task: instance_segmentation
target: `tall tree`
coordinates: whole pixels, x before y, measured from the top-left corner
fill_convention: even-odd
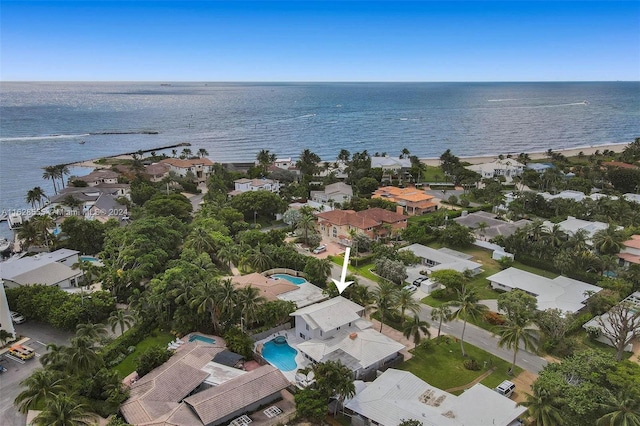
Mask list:
[[[27,413],[29,409],[34,409],[42,404],[49,399],[56,395],[67,392],[68,386],[59,372],[41,368],[36,370],[29,376],[21,382],[21,386],[26,387],[16,398],[14,404],[18,405],[18,410],[22,413]]]
[[[255,322],[258,318],[259,306],[267,300],[264,297],[260,295],[260,290],[252,286],[248,286],[238,290],[237,295],[236,302],[240,312],[241,316],[244,320],[244,325],[247,326]]]
[[[135,322],[135,317],[129,314],[127,314],[125,310],[121,309],[117,309],[112,312],[108,319],[108,323],[111,328],[112,332],[116,333],[115,332],[116,327],[120,327],[120,334],[124,334],[125,328],[131,327]]]
[[[607,314],[597,317],[596,320],[602,331],[602,335],[609,340],[616,350],[616,360],[620,361],[624,353],[625,347],[632,341],[634,337],[640,335],[640,310],[630,302],[623,301],[609,310]]]
[[[33,421],[36,426],[90,426],[96,423],[97,416],[89,411],[88,406],[78,402],[76,397],[65,394],[61,394],[53,397],[47,400],[44,408]]]
[[[517,354],[519,350],[521,341],[524,345],[525,349],[533,351],[537,349],[538,335],[537,330],[529,327],[531,325],[531,321],[508,320],[505,324],[499,327],[499,332],[500,338],[498,342],[498,347],[506,347],[514,352],[512,364],[508,372],[511,375],[516,365]]]
[[[414,315],[412,320],[403,322],[403,335],[407,338],[413,338],[414,345],[418,345],[422,339],[422,335],[429,337],[431,336],[429,330],[430,324],[427,322],[420,319],[418,315]]]
[[[398,306],[398,287],[392,283],[387,281],[383,281],[377,284],[379,286],[372,291],[372,295],[381,323],[380,328],[380,332],[382,331],[382,327],[386,318],[388,318]]]
[[[547,391],[534,384],[533,389],[533,394],[526,394],[526,401],[518,404],[527,407],[529,416],[537,426],[563,426],[563,419],[562,412],[558,407],[558,401]]]
[[[438,339],[441,334],[442,323],[447,322],[451,319],[452,313],[450,307],[445,304],[438,307],[434,307],[432,310],[431,319],[434,321],[438,321],[439,324],[438,329]]]
[[[403,289],[398,292],[397,303],[399,308],[401,312],[401,320],[404,321],[405,319],[405,311],[409,310],[411,312],[415,315],[420,312],[420,302],[413,298],[413,293],[407,289]]]
[[[44,171],[42,177],[46,180],[51,180],[53,185],[55,195],[56,193],[57,195],[57,184],[56,186],[57,172],[55,166],[46,166],[48,167],[44,167]]]
[[[462,291],[457,290],[457,299],[448,303],[459,308],[453,313],[453,317],[457,319],[464,319],[463,328],[460,342],[463,357],[467,355],[464,349],[464,336],[468,319],[470,318],[474,319],[483,315],[489,308],[485,305],[480,303],[477,294],[474,289],[470,289],[463,287]]]
[[[623,390],[616,395],[612,395],[608,401],[601,406],[607,413],[598,419],[596,425],[599,426],[640,426],[640,399],[637,394],[633,394],[627,390]]]

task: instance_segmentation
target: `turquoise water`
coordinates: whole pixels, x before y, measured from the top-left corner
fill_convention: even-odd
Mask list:
[[[296,277],[286,274],[275,274],[270,276],[274,278],[284,279],[296,285],[300,285],[307,282],[306,279],[300,277]]]
[[[189,337],[189,342],[192,342],[196,340],[211,344],[213,344],[215,343],[215,339],[213,339],[203,336],[195,334],[194,334]]]
[[[297,351],[286,343],[276,343],[273,339],[263,345],[262,356],[266,360],[282,371],[291,371],[297,369],[297,364],[295,360],[297,353]]]
[[[99,262],[99,259],[96,258],[91,256],[81,256],[78,258],[82,261],[97,262]]]

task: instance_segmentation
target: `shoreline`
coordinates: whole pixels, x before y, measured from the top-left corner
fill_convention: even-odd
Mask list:
[[[577,147],[562,149],[552,149],[554,153],[560,153],[567,157],[572,157],[576,156],[581,152],[586,156],[592,155],[597,151],[601,152],[607,150],[619,153],[623,151],[631,142],[625,143],[614,143]],[[486,154],[488,155],[470,156],[465,157],[461,156],[458,158],[463,162],[467,162],[471,164],[479,164],[492,161],[498,159],[500,154]],[[544,159],[548,159],[546,151],[534,151],[530,152],[524,152],[532,161]],[[420,161],[426,165],[436,167],[440,165],[440,158],[421,158]],[[513,158],[517,158],[520,152],[516,153],[515,152],[501,154],[505,156],[511,154]],[[453,156],[456,154],[452,152]]]
[[[632,142],[624,143],[610,143],[606,144],[577,147],[562,149],[551,149],[556,153],[560,153],[567,157],[572,157],[576,156],[581,152],[586,156],[592,155],[597,151],[601,152],[607,150],[619,153]],[[101,168],[109,168],[110,166],[94,162],[102,158],[119,159],[132,159],[131,153],[124,153],[111,156],[85,160],[67,164],[73,167],[82,167],[98,169]],[[469,156],[459,156],[459,160],[473,164],[479,164],[492,161],[498,158],[500,154],[485,154],[487,155]],[[547,159],[546,151],[533,151],[531,152],[525,152],[532,161]],[[430,157],[426,158],[419,158],[424,165],[436,167],[440,165],[440,161],[439,157]],[[512,155],[515,159],[521,153],[507,152],[501,155]],[[162,149],[160,148],[145,150],[144,153]],[[240,162],[222,162],[219,164],[231,164]],[[452,155],[457,155],[453,151]]]

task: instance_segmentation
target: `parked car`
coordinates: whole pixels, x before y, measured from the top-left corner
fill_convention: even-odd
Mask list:
[[[12,311],[10,311],[10,314],[13,322],[17,324],[20,324],[25,322],[26,321],[24,317],[20,314],[16,312]]]
[[[403,287],[403,290],[408,290],[412,292],[413,292],[417,291],[418,287],[415,285],[411,284]]]
[[[327,249],[325,245],[321,245],[321,246],[316,247],[313,251],[314,254],[318,254],[326,251]]]
[[[430,279],[427,277],[420,277],[413,281],[413,285],[418,286],[420,286],[424,281]]]
[[[493,390],[509,398],[513,393],[516,387],[514,383],[507,380],[505,380]]]
[[[35,355],[35,350],[28,346],[19,344],[15,344],[9,348],[8,354],[14,356],[23,360],[27,360],[33,358]]]

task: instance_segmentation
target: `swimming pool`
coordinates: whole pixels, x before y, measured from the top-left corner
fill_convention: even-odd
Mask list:
[[[82,261],[95,262],[99,262],[99,259],[96,258],[91,256],[81,256],[78,258]]]
[[[288,345],[286,341],[283,343],[276,343],[275,339],[263,344],[262,357],[269,362],[282,371],[291,371],[297,369],[297,365],[295,358],[297,354],[297,350]]]
[[[306,278],[291,276],[293,275],[283,274],[275,274],[270,276],[273,278],[284,279],[296,285],[300,285],[307,282]]]
[[[215,339],[210,338],[203,336],[195,334],[192,334],[189,338],[189,342],[192,342],[196,340],[211,344],[213,344],[215,343]]]

